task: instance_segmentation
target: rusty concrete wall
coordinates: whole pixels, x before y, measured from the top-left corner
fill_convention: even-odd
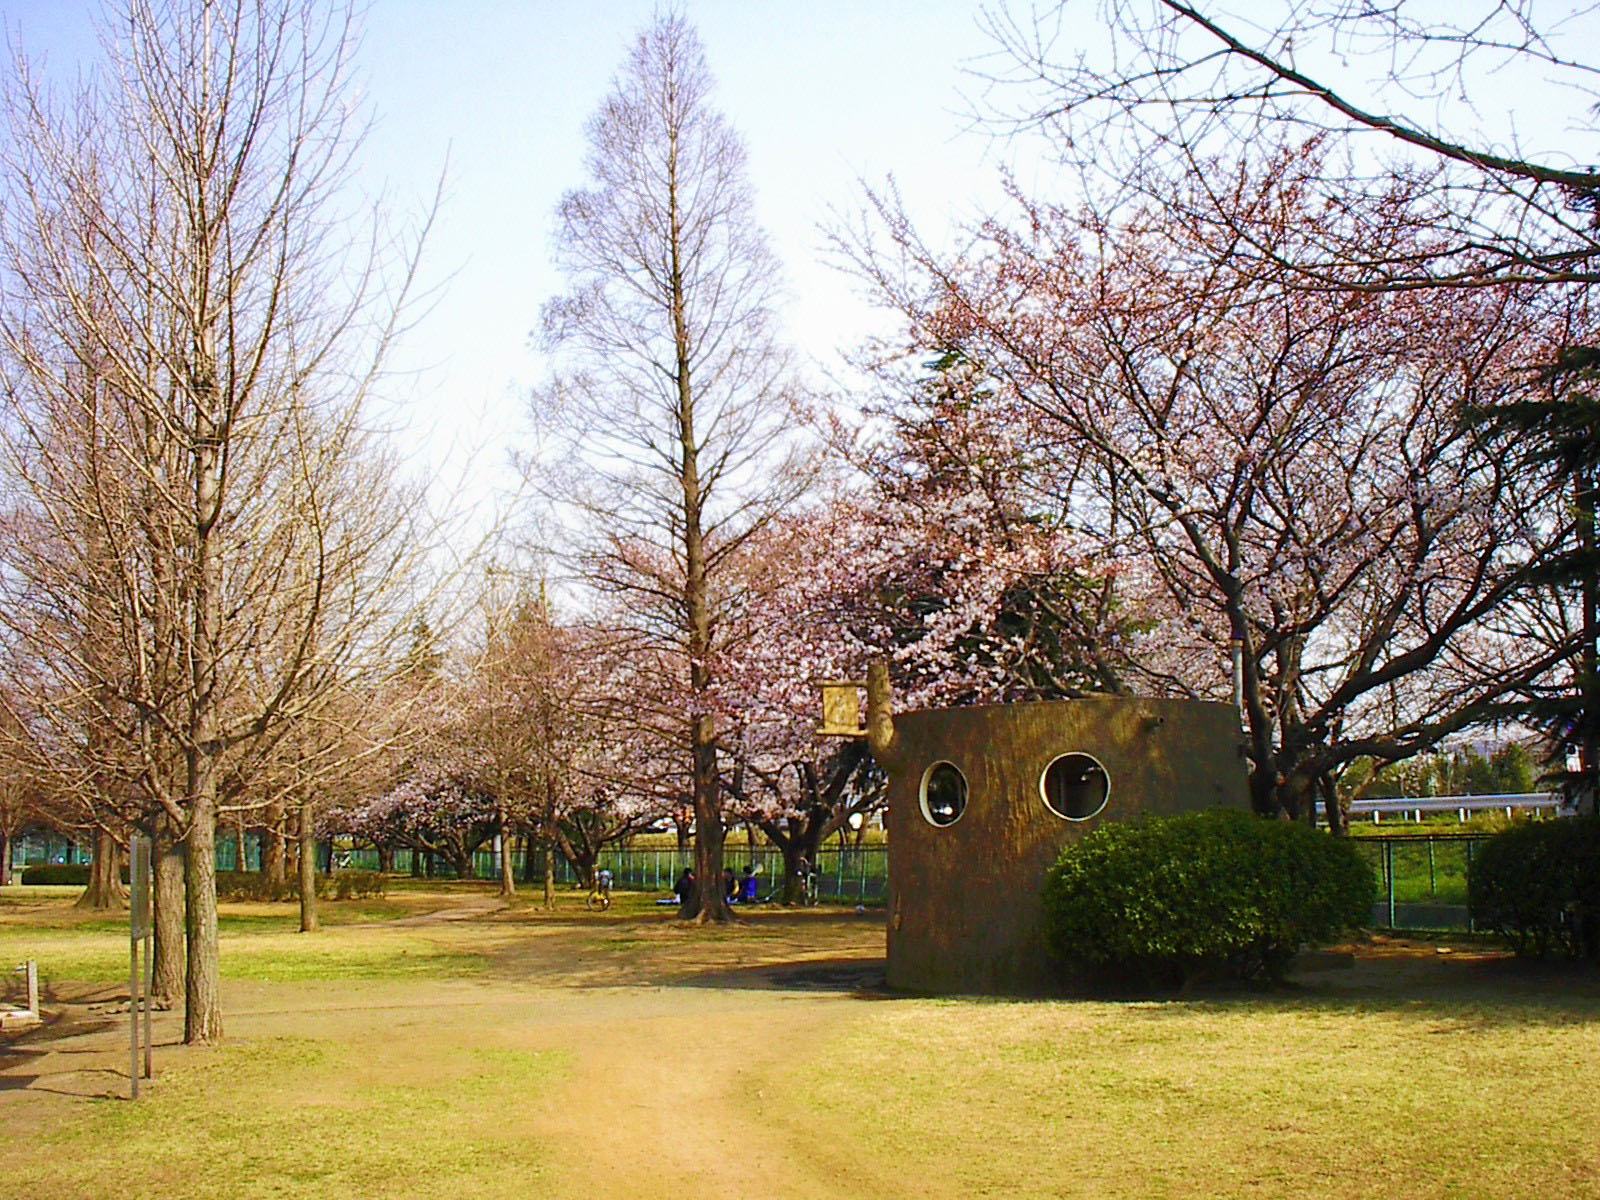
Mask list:
[[[901,748],[889,787],[889,896],[888,981],[894,987],[927,992],[1028,993],[1048,990],[1060,984],[1044,950],[1040,889],[1045,872],[1068,842],[1086,835],[1105,821],[1247,803],[1246,766],[1237,712],[1227,704],[1102,697],[1068,701],[907,712],[893,717]],[[1108,802],[1097,816],[1076,822],[1057,815],[1044,803],[1039,782],[1048,765],[1061,754],[1086,753],[1103,765],[1110,780]],[[940,760],[953,763],[966,775],[967,808],[955,823],[937,828],[921,812],[921,787],[925,771]]]

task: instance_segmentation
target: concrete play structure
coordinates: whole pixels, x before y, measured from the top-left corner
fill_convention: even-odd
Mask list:
[[[1040,889],[1045,874],[1064,846],[1110,820],[1248,803],[1244,744],[1236,709],[1224,703],[1106,697],[892,713],[886,668],[878,662],[869,674],[866,734],[873,753],[889,776],[888,983],[896,988],[932,993],[1033,993],[1053,990],[1064,981],[1045,949]]]

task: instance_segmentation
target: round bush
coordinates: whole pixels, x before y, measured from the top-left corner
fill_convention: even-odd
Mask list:
[[[1489,840],[1476,857],[1469,876],[1469,899],[1476,922],[1499,933],[1518,955],[1536,958],[1560,953],[1570,957],[1600,958],[1600,818],[1583,818],[1515,825]]]
[[[1263,819],[1241,810],[1220,809],[1106,825],[1066,849],[1048,874],[1043,894],[1047,932],[1052,951],[1068,964],[1087,965],[1136,983],[1187,983],[1202,975],[1237,979],[1278,978],[1301,945],[1326,942],[1369,922],[1375,894],[1374,875],[1348,842],[1295,823]]]

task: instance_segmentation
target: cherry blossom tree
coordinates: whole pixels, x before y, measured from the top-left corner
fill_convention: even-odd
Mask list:
[[[479,765],[469,754],[446,747],[415,757],[401,779],[392,787],[358,806],[330,814],[323,827],[330,832],[344,833],[375,843],[396,844],[410,848],[415,853],[436,855],[447,861],[460,879],[473,877],[473,855],[499,832],[499,812],[494,798],[478,785]]]
[[[800,858],[814,859],[823,840],[883,801],[882,778],[861,744],[817,736],[818,680],[864,678],[869,659],[887,658],[902,703],[911,707],[1066,697],[1119,686],[1105,659],[1130,628],[1131,611],[1114,586],[1112,565],[1054,515],[1050,499],[1032,486],[1036,458],[1020,423],[1001,418],[998,389],[969,359],[946,353],[915,365],[907,379],[884,377],[855,424],[832,418],[826,436],[855,471],[826,502],[771,524],[748,544],[729,609],[752,636],[735,637],[719,668],[719,720],[724,730],[725,784],[739,811],[783,851],[791,895]]]
[[[1543,594],[1532,568],[1567,532],[1552,481],[1513,471],[1462,418],[1471,409],[1527,388],[1531,369],[1586,326],[1581,298],[1547,288],[1486,287],[1436,295],[1287,292],[1281,271],[1218,252],[1215,227],[1173,220],[1182,205],[1115,211],[1049,205],[1015,194],[1016,222],[987,221],[958,257],[932,251],[889,203],[879,209],[888,243],[852,242],[855,261],[905,319],[908,345],[954,348],[996,380],[998,420],[1022,420],[1040,456],[1030,470],[1036,488],[1054,495],[1060,523],[1100,543],[1147,629],[1100,658],[1121,689],[1223,699],[1230,695],[1230,643],[1239,646],[1239,690],[1258,809],[1306,816],[1342,765],[1362,755],[1401,759],[1464,727],[1503,716],[1560,661],[1548,642],[1529,637]],[[1172,185],[1226,196],[1241,222],[1285,245],[1312,235],[1322,214],[1299,183],[1322,170],[1313,148],[1286,148],[1260,173],[1246,167]],[[1385,196],[1367,214],[1397,251],[1416,235],[1411,209]]]
[[[1234,254],[1278,265],[1285,287],[1382,289],[1480,285],[1509,281],[1557,283],[1600,280],[1599,177],[1580,143],[1594,134],[1597,98],[1593,10],[1556,11],[1525,0],[1469,0],[1453,5],[1272,2],[1244,8],[1194,0],[1069,0],[1044,5],[995,4],[981,18],[996,51],[986,61],[982,109],[1003,128],[1042,133],[1046,150],[1092,177],[1136,195],[1157,179],[1209,172],[1215,159],[1261,165],[1263,150],[1286,136],[1317,135],[1340,152],[1336,167],[1305,183],[1318,206],[1358,214],[1352,222],[1322,222],[1299,242],[1257,238],[1220,191],[1156,192],[1183,205],[1172,218],[1212,226],[1236,239]],[[1428,241],[1403,247],[1364,236],[1372,227],[1358,213],[1363,197],[1387,193],[1398,178],[1426,194],[1412,209]],[[1538,105],[1540,120],[1519,120],[1518,105]],[[1097,39],[1076,36],[1083,21],[1105,30]]]

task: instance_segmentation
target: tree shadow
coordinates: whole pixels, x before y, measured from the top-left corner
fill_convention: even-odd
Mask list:
[[[845,957],[756,964],[729,970],[713,970],[679,977],[668,986],[690,988],[752,990],[841,995],[859,999],[882,1000],[907,998],[907,994],[890,991],[887,984],[885,959],[880,955],[872,957]]]

